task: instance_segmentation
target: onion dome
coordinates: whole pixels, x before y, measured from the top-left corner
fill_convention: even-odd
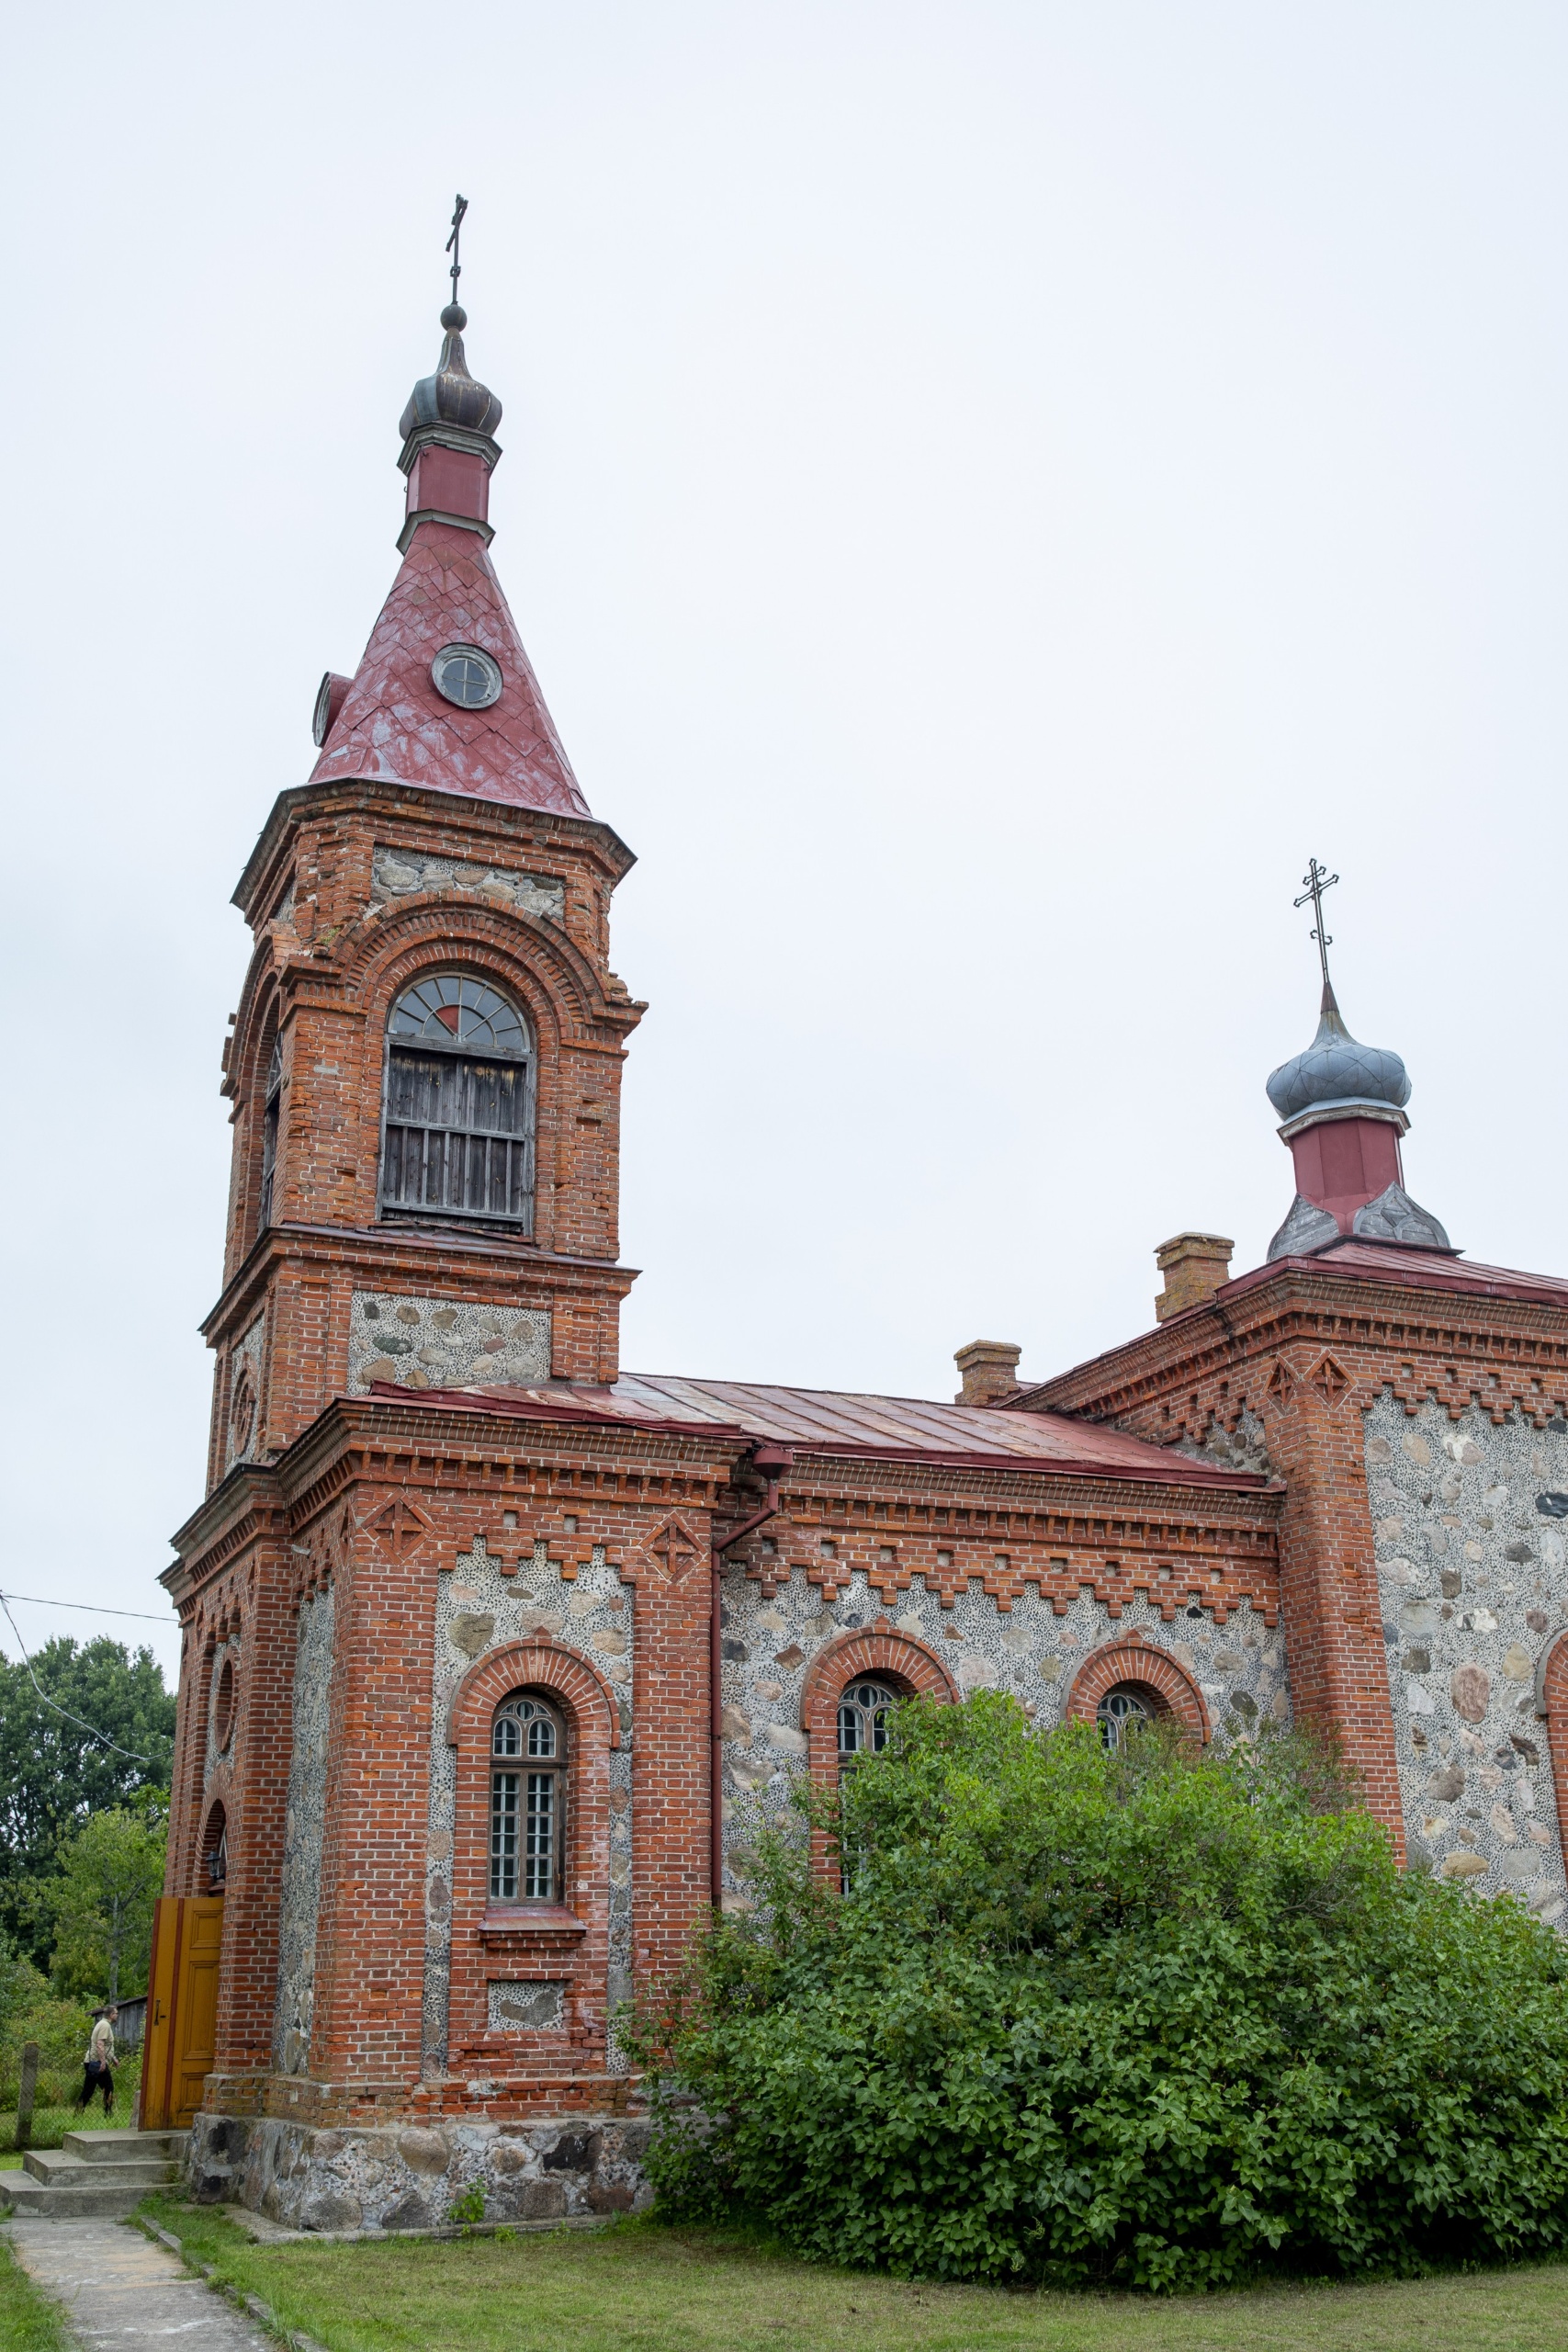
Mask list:
[[[440,322],[446,332],[437,370],[415,385],[399,424],[405,442],[423,427],[449,426],[472,435],[492,436],[502,419],[502,403],[490,389],[471,377],[468,369],[462,337],[468,315],[456,301],[443,311]]]
[[[1280,1120],[1288,1126],[1300,1120],[1359,1112],[1384,1118],[1394,1117],[1403,1131],[1402,1113],[1413,1091],[1403,1060],[1392,1050],[1365,1046],[1351,1036],[1339,1012],[1330,984],[1325,984],[1319,1028],[1309,1047],[1278,1068],[1267,1080],[1267,1092]]]

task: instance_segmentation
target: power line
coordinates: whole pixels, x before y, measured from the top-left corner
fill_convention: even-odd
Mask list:
[[[0,1606],[18,1643],[35,1691],[42,1702],[53,1712],[85,1730],[104,1746],[133,1760],[151,1763],[152,1759],[135,1751],[127,1750],[92,1725],[59,1705],[42,1689],[39,1683],[29,1657],[5,1596],[0,1593]]]
[[[16,1600],[46,1607],[73,1610],[80,1612],[133,1618],[145,1622],[153,1622],[169,1626],[172,1622],[167,1616],[151,1612],[140,1612],[101,1608],[87,1604],[73,1604],[36,1596],[26,1596],[12,1592],[0,1595],[0,1601]]]

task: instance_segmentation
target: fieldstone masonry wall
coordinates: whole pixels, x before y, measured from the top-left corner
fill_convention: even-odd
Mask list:
[[[560,879],[378,845],[374,848],[370,900],[380,908],[395,899],[423,892],[469,892],[523,913],[561,922],[565,911],[565,885]]]
[[[641,2170],[650,2126],[640,2119],[451,2123],[382,2130],[314,2131],[275,2118],[245,2119],[200,2113],[194,2122],[188,2167],[189,2186],[202,2202],[238,2200],[287,2226],[314,2230],[421,2228],[445,2221],[452,2203],[478,2182],[485,2192],[486,2218],[492,2221],[548,2221],[574,2215],[645,2210],[653,2199]]]
[[[299,1607],[293,1695],[293,1741],[287,1804],[279,1903],[279,1961],[273,2045],[274,2064],[280,2074],[303,2076],[309,2067],[322,1847],[325,1820],[331,1690],[335,1628],[335,1588],[329,1586]]]
[[[1542,1648],[1568,1615],[1563,1521],[1568,1515],[1568,1426],[1558,1420],[1538,1430],[1515,1413],[1499,1422],[1474,1409],[1454,1420],[1434,1402],[1411,1418],[1389,1390],[1366,1418],[1366,1459],[1409,1858],[1489,1892],[1517,1890],[1543,1919],[1559,1924],[1568,1898],[1546,1725],[1537,1716],[1536,1672]]]
[[[552,1319],[548,1311],[469,1305],[441,1299],[359,1291],[353,1295],[349,1337],[349,1393],[365,1394],[374,1383],[392,1383],[413,1389],[491,1384],[528,1385],[549,1377]]]
[[[906,1593],[893,1628],[942,1657],[963,1693],[991,1687],[1010,1692],[1042,1731],[1059,1722],[1076,1670],[1095,1650],[1135,1634],[1176,1661],[1201,1690],[1219,1739],[1252,1737],[1264,1720],[1288,1725],[1291,1713],[1282,1632],[1244,1604],[1217,1629],[1211,1611],[1194,1603],[1170,1626],[1142,1595],[1126,1602],[1114,1622],[1106,1604],[1083,1592],[1064,1617],[1030,1589],[1004,1614],[975,1581],[949,1611],[917,1580]],[[802,1723],[802,1690],[812,1662],[826,1644],[849,1630],[886,1621],[881,1600],[857,1569],[834,1603],[781,1560],[773,1600],[741,1570],[726,1573],[723,1598],[726,1900],[729,1908],[745,1903],[749,1841],[764,1821],[788,1812],[792,1780],[804,1765],[808,1742]]]

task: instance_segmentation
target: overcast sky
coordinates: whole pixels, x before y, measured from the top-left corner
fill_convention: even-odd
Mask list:
[[[1318,981],[1297,878],[1314,854],[1344,876],[1330,902],[1339,999],[1357,1035],[1404,1053],[1415,1084],[1406,1182],[1472,1256],[1564,1272],[1561,1204],[1567,360],[1562,317],[1568,20],[1560,6],[1184,0],[796,0],[223,8],[85,5],[12,19],[5,153],[10,435],[3,593],[11,1084],[6,1186],[6,1590],[158,1611],[168,1535],[201,1498],[211,1365],[196,1329],[219,1289],[230,1136],[217,1069],[248,944],[229,895],[276,791],[304,781],[320,673],[354,668],[397,566],[399,412],[438,353],[446,216],[463,190],[469,362],[505,401],[494,558],[589,802],[639,854],[617,901],[613,963],[649,1006],[626,1074],[623,1360],[630,1368],[950,1396],[954,1349],[975,1336],[1017,1340],[1040,1376],[1147,1327],[1158,1241],[1190,1225],[1235,1237],[1237,1272],[1259,1260],[1292,1192],[1262,1080],[1313,1034]],[[95,1622],[18,1605],[28,1642]]]

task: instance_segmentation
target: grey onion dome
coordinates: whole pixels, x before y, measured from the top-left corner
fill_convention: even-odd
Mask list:
[[[1411,1085],[1402,1058],[1391,1050],[1363,1046],[1352,1037],[1344,1023],[1330,987],[1325,986],[1318,1031],[1311,1046],[1278,1068],[1267,1080],[1267,1093],[1282,1122],[1289,1123],[1314,1110],[1402,1110],[1411,1096]]]
[[[468,314],[455,302],[443,311],[440,321],[446,334],[436,373],[416,383],[399,424],[404,441],[421,427],[446,424],[478,435],[493,435],[502,415],[502,404],[495,395],[468,373],[462,338]]]

